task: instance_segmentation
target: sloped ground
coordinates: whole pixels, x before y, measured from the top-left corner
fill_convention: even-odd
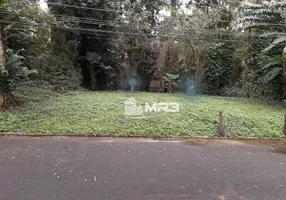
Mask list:
[[[93,134],[145,135],[148,136],[218,136],[217,128],[219,112],[223,111],[224,115],[225,135],[231,137],[283,137],[282,128],[284,122],[283,109],[281,106],[276,106],[259,103],[254,100],[246,99],[208,96],[199,96],[191,97],[184,94],[165,94],[143,93],[103,92],[97,92],[79,91],[77,92],[71,92],[41,101],[28,103],[23,108],[6,111],[0,113],[0,132],[47,133],[55,133],[70,134],[74,133]],[[160,112],[144,113],[144,118],[136,119],[131,119],[124,116],[124,102],[133,96],[137,101],[137,105],[144,105],[146,101],[151,105],[157,102],[176,102],[180,104],[180,111],[176,113]]]

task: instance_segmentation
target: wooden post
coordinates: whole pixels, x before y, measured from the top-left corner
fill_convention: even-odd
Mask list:
[[[168,93],[173,93],[173,89],[172,84],[170,81],[168,84]]]
[[[286,112],[284,110],[284,122],[283,133],[286,137]]]
[[[223,120],[223,114],[221,111],[219,114],[219,128],[220,136],[224,137],[224,133]]]
[[[0,90],[0,111],[4,108],[5,104],[4,96]]]

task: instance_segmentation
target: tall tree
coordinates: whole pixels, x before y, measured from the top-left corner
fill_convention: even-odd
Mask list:
[[[83,86],[93,90],[98,90],[105,89],[105,85],[107,85],[107,77],[109,77],[112,63],[110,59],[110,51],[105,51],[111,48],[110,47],[109,39],[112,35],[105,32],[112,30],[110,23],[114,18],[116,12],[110,12],[107,10],[115,10],[117,2],[104,0],[96,1],[83,1],[71,2],[67,0],[56,1],[54,0],[49,0],[48,3],[52,13],[59,15],[68,15],[64,22],[62,17],[58,17],[59,23],[65,23],[68,27],[78,28],[79,31],[72,34],[67,32],[61,37],[65,38],[63,46],[70,46],[66,45],[71,41],[72,45],[74,41],[78,42],[78,55],[79,59],[77,61],[81,68],[83,77]],[[54,36],[54,41],[58,41],[56,33]],[[83,19],[74,21],[72,17]],[[65,7],[57,4],[68,5]],[[69,52],[72,50],[68,48],[67,51]],[[102,34],[98,33],[102,30]]]
[[[5,62],[5,55],[4,44],[2,38],[3,38],[2,33],[2,27],[0,24],[0,73],[4,70],[5,70],[3,63]]]
[[[249,62],[253,62],[250,70],[247,70],[247,76],[252,83],[252,90],[258,91],[262,95],[272,96],[272,98],[281,98],[283,95],[286,99],[286,90],[282,87],[286,88],[283,83],[286,76],[282,79],[284,73],[281,62],[281,57],[284,46],[283,44],[286,40],[285,33],[286,29],[283,25],[285,18],[283,14],[286,5],[284,1],[280,0],[275,0],[271,1],[259,1],[245,2],[241,4],[239,11],[237,14],[237,19],[234,24],[240,30],[252,30],[257,34],[251,33],[251,37],[256,37],[256,39],[251,41],[249,51],[251,55]],[[258,39],[257,36],[261,36]],[[249,69],[249,67],[245,68]]]
[[[159,1],[155,3],[149,0],[137,1],[126,0],[122,3],[121,10],[122,12],[118,14],[114,26],[114,30],[120,33],[115,35],[112,41],[115,50],[114,54],[118,63],[120,64],[119,68],[121,79],[121,85],[123,89],[131,89],[128,85],[128,80],[132,78],[137,79],[137,87],[134,89],[143,90],[148,90],[150,80],[156,69],[156,65],[158,42],[157,38],[155,38],[156,34],[156,26],[158,22],[157,15],[164,1]]]

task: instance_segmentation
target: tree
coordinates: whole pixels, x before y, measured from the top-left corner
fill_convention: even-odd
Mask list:
[[[137,90],[143,90],[147,91],[149,87],[151,79],[156,71],[157,69],[156,62],[158,55],[159,42],[157,38],[155,38],[156,34],[155,31],[157,23],[157,14],[164,2],[159,1],[151,4],[150,0],[138,1],[125,0],[121,6],[121,13],[119,13],[114,23],[113,30],[121,34],[113,35],[112,45],[113,43],[114,50],[113,54],[116,60],[119,64],[118,68],[120,72],[121,81],[121,88],[125,90],[129,90],[128,81],[129,79],[133,78],[137,79]],[[124,34],[125,31],[128,34]]]
[[[58,30],[54,30],[54,34],[53,39],[55,43],[60,39],[57,34],[59,31],[64,35],[60,36],[64,39],[61,46],[65,48],[57,50],[66,54],[74,50],[72,61],[74,61],[75,65],[79,65],[81,69],[83,78],[82,85],[87,88],[94,90],[108,89],[104,87],[108,84],[108,79],[114,71],[113,66],[112,68],[111,54],[108,50],[110,47],[109,39],[113,35],[104,33],[106,31],[110,31],[112,28],[110,21],[114,20],[115,12],[108,12],[104,10],[115,10],[117,3],[116,1],[109,1],[105,0],[99,1],[83,1],[71,2],[67,0],[56,1],[54,0],[49,0],[48,5],[52,12],[58,16],[57,19],[58,23],[70,28],[76,28],[74,32]],[[91,30],[103,30],[102,34]],[[70,16],[64,18],[60,15],[65,15]],[[62,4],[68,6],[59,6]],[[72,49],[68,48],[72,45]],[[84,29],[88,31],[81,31]]]
[[[12,93],[11,92],[16,88],[28,81],[29,81],[30,76],[37,74],[37,70],[30,70],[26,67],[24,65],[23,60],[25,59],[24,57],[20,55],[20,52],[24,50],[20,50],[17,52],[12,51],[14,50],[9,49],[6,51],[6,55],[5,62],[2,63],[5,69],[0,74],[0,90],[2,94],[4,99],[4,104],[6,101],[8,102],[12,101],[13,97]],[[1,106],[5,106],[5,103],[4,105]]]
[[[275,98],[279,98],[282,96],[286,97],[286,91],[282,94],[284,89],[282,89],[283,85],[282,70],[282,63],[276,59],[272,60],[277,56],[281,58],[283,48],[284,48],[283,44],[286,40],[285,33],[285,28],[283,25],[285,22],[285,17],[282,13],[285,8],[285,2],[280,0],[275,0],[269,1],[251,3],[247,2],[241,4],[239,11],[238,9],[236,24],[235,28],[242,30],[251,30],[256,32],[259,37],[257,40],[253,41],[250,40],[249,57],[252,66],[248,67],[248,75],[252,80],[253,90],[257,92],[258,91],[263,95],[271,96]],[[253,37],[254,33],[249,36]],[[278,38],[274,38],[278,36]]]

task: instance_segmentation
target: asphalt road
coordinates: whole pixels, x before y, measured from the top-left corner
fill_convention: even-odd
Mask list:
[[[148,140],[122,140],[83,138],[36,138],[0,137],[0,200],[111,200],[185,200],[189,199],[200,200],[286,200],[286,148],[285,144],[275,147],[267,145],[247,144],[240,142],[223,141],[200,145],[192,142],[168,142]]]

